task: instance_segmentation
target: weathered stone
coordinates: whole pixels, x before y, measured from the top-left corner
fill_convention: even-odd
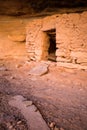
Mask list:
[[[56,21],[56,16],[49,16],[43,19],[43,24],[42,31],[51,30],[49,29],[54,29],[56,24],[55,25]]]
[[[62,57],[66,56],[66,52],[62,51],[58,51],[60,50],[56,51],[56,56],[61,56]]]
[[[67,67],[65,68],[77,69],[75,68],[79,69],[82,69],[87,70],[87,66],[83,66],[78,64],[69,63],[65,63],[59,62],[58,61],[57,66]]]
[[[24,101],[24,103],[26,106],[27,107],[32,105],[32,101]]]
[[[54,128],[55,126],[55,122],[51,122],[49,126],[50,128]]]
[[[42,117],[39,111],[37,111],[37,109],[35,105],[33,105],[26,107],[24,101],[25,100],[27,100],[25,98],[20,95],[16,96],[14,96],[12,100],[9,101],[9,105],[10,105],[19,109],[27,121],[27,123],[29,127],[30,130],[50,130],[46,123]]]
[[[18,125],[22,123],[22,121],[18,121],[17,123]]]
[[[14,79],[17,77],[12,76],[9,78]]]
[[[77,63],[86,63],[85,66],[87,63],[87,58],[82,57],[84,58],[79,58],[77,59]]]
[[[75,57],[81,59],[79,58],[83,59],[84,57],[84,60],[87,60],[87,52],[83,52],[79,51],[74,52],[72,51],[70,55],[71,57]]]
[[[61,130],[59,128],[55,127],[54,130]]]
[[[1,68],[0,66],[0,71],[7,71],[8,69],[6,67],[2,66]]]
[[[8,37],[11,41],[18,42],[24,42],[26,40],[26,36],[22,34],[15,34],[13,35],[8,35]]]
[[[18,64],[17,63],[16,68],[19,68],[23,66],[22,64]]]
[[[69,62],[70,64],[71,60],[71,59],[64,58],[60,57],[58,57],[55,59],[59,62],[67,62],[65,63]]]
[[[46,74],[48,71],[48,65],[46,64],[41,64],[43,63],[36,65],[36,67],[32,68],[29,72],[30,75],[34,75],[39,76]]]
[[[26,100],[23,96],[19,95],[17,95],[13,97],[13,100],[20,101],[25,101]]]
[[[60,130],[64,130],[61,126]]]
[[[56,48],[58,49],[55,49],[55,61],[63,63],[64,62],[66,63],[69,62],[73,63],[70,68],[76,67],[75,68],[79,66],[79,70],[81,68],[86,68],[86,65],[81,67],[81,66],[83,63],[87,63],[87,25],[87,11],[84,12],[80,14],[79,13],[59,14],[48,16],[44,18],[36,19],[32,21],[30,21],[28,26],[27,27],[27,37],[26,46],[28,46],[27,49],[31,51],[32,49],[33,48],[33,52],[35,52],[33,56],[35,57],[36,61],[47,60],[49,60],[50,55],[49,52],[49,48],[53,43],[54,44],[50,39],[51,39],[53,35],[55,38]],[[30,43],[32,43],[34,47],[30,48],[28,45],[30,45]],[[70,67],[69,63],[64,66]],[[75,67],[73,64],[76,64]],[[30,56],[30,53],[29,54]],[[51,43],[52,42],[52,44]]]

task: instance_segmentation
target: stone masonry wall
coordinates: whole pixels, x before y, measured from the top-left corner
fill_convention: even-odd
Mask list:
[[[29,23],[27,26],[27,30],[26,45],[29,55],[30,59],[35,60],[46,60],[47,55],[49,46],[47,43],[49,39],[48,38],[46,32],[47,31],[52,29],[56,29],[56,47],[58,48],[56,51],[56,61],[59,63],[70,63],[79,65],[83,66],[87,66],[87,13],[86,11],[82,13],[81,13],[59,14],[51,16],[48,16],[44,18],[35,19],[29,22]]]

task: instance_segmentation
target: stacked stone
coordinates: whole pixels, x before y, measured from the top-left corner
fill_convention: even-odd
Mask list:
[[[87,67],[87,13],[86,11],[82,13],[81,13],[59,14],[51,16],[48,16],[44,18],[40,19],[36,19],[30,22],[27,28],[27,33],[26,46],[27,46],[30,57],[30,58],[33,57],[37,60],[47,60],[48,58],[49,41],[49,37],[47,35],[47,31],[54,29],[56,30],[56,58],[57,56],[56,61],[59,63],[57,64],[62,63],[74,64],[78,65],[85,66]]]
[[[57,31],[56,36],[57,47],[60,48],[56,51],[57,61],[60,62],[71,63],[85,65],[87,66],[87,12],[84,12],[80,14],[75,13],[71,14],[64,14],[59,16],[56,21],[57,21],[56,26]]]

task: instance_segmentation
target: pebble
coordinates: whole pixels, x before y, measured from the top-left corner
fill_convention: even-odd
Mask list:
[[[19,64],[15,66],[17,67],[15,68],[18,68],[23,67],[21,66],[23,65]]]
[[[54,130],[61,130],[55,126]]]
[[[61,126],[60,130],[64,130]]]
[[[32,105],[32,101],[24,101],[24,103],[26,106],[27,107]]]
[[[49,125],[50,128],[54,128],[55,126],[55,122],[51,122]]]
[[[18,125],[22,123],[22,121],[18,121],[17,124]]]
[[[0,71],[8,71],[8,69],[4,67],[0,67]]]
[[[12,79],[15,79],[15,77],[13,76],[9,77]]]
[[[11,123],[9,122],[5,124],[8,126],[6,127],[10,127],[11,125]]]
[[[47,73],[48,73],[48,65],[44,64],[38,64],[40,65],[35,65],[37,66],[33,68],[29,71],[29,75],[37,76],[41,76]]]
[[[12,129],[14,127],[11,125],[10,124],[9,129]]]

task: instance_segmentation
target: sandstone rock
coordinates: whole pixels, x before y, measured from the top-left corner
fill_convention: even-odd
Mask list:
[[[12,129],[14,127],[11,125],[10,124],[9,129]]]
[[[73,69],[78,69],[87,70],[87,66],[83,66],[78,64],[69,63],[65,63],[59,62],[58,61],[57,66],[60,66]]]
[[[58,57],[55,59],[59,62],[71,62],[71,59],[64,58],[60,57]]]
[[[22,96],[21,95],[17,95],[18,96],[15,96],[11,99],[15,100],[20,101],[25,101],[25,98]]]
[[[32,105],[28,107],[25,106],[24,101],[25,100],[27,100],[25,98],[20,95],[16,95],[18,96],[14,96],[13,98],[14,99],[9,101],[9,105],[10,105],[19,109],[27,121],[27,125],[28,125],[30,130],[50,130],[45,121],[42,117],[42,116],[38,110],[37,112],[37,109],[35,105]]]
[[[51,122],[49,126],[50,128],[54,128],[55,126],[55,122]]]
[[[61,130],[59,128],[55,127],[54,130]]]
[[[1,68],[0,66],[0,71],[7,71],[8,69],[6,67],[2,66]]]
[[[18,125],[22,123],[22,121],[18,121],[17,123]]]
[[[22,67],[22,64],[18,64],[17,63],[16,68],[18,68]]]
[[[24,42],[26,40],[26,36],[21,34],[15,34],[13,35],[8,35],[8,37],[11,41],[18,42]]]
[[[42,63],[38,65],[30,70],[29,73],[30,75],[34,75],[39,76],[46,74],[48,71],[48,65],[46,64],[42,64]]]
[[[13,76],[9,77],[12,79],[15,79],[15,77]]]
[[[75,57],[80,59],[80,58],[85,60],[85,58],[87,62],[87,52],[83,52],[77,51],[76,52],[72,51],[70,55],[72,56],[70,57]]]
[[[51,42],[50,39],[51,39],[54,32],[55,37],[56,48],[55,53],[56,61],[60,64],[59,62],[71,63],[72,62],[74,64],[65,64],[65,66],[72,68],[86,69],[87,68],[86,65],[81,67],[81,66],[83,63],[87,63],[87,41],[87,28],[86,30],[87,24],[87,11],[84,12],[80,14],[79,13],[59,14],[58,14],[46,17],[41,19],[37,19],[29,22],[29,26],[27,28],[27,37],[26,41],[27,45],[27,48],[29,52],[29,56],[32,57],[30,53],[33,49],[33,56],[35,57],[36,61],[47,60],[49,60],[49,47],[51,46]],[[33,44],[33,48],[32,45],[30,48],[30,44]],[[49,31],[51,32],[49,36]],[[53,32],[52,31],[52,30],[56,30]],[[51,59],[53,58],[52,56]]]
[[[32,105],[32,101],[24,101],[24,103],[26,106],[27,107]]]
[[[82,57],[84,58],[79,58],[77,59],[77,63],[86,63],[87,65],[87,58],[86,58]]]
[[[56,51],[56,56],[60,56],[61,57],[66,55],[66,52],[62,51]]]
[[[64,130],[61,126],[60,130]]]

